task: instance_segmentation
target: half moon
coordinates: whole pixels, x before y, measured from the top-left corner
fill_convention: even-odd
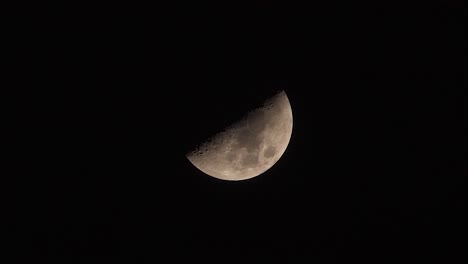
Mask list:
[[[219,179],[225,180],[236,181],[249,179],[257,176],[269,170],[283,155],[290,141],[292,133],[293,121],[291,105],[285,92],[281,91],[265,101],[262,106],[250,112],[239,121],[226,128],[222,131],[216,134],[194,149],[188,152],[186,156],[191,163],[197,168],[206,174]]]

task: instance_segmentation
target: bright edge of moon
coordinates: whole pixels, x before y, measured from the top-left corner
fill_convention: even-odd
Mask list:
[[[265,101],[263,105],[247,114],[239,121],[234,123],[213,136],[203,143],[190,151],[186,156],[191,163],[197,168],[208,175],[222,180],[235,181],[250,179],[264,173],[277,163],[284,153],[291,139],[293,124],[293,119],[291,106],[288,98],[285,92],[281,91]]]

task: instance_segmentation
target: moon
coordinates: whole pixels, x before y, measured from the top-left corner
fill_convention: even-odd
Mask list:
[[[249,179],[257,176],[265,172],[278,162],[283,155],[291,139],[293,124],[293,119],[291,106],[288,98],[284,90],[282,90],[269,98],[259,107],[249,112],[240,120],[227,127],[204,142],[188,152],[186,156],[191,163],[197,168],[208,175],[222,180],[237,181]]]

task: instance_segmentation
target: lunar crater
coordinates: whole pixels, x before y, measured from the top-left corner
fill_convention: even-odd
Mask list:
[[[264,152],[263,154],[265,158],[270,158],[274,156],[276,152],[276,148],[272,146],[269,146]]]

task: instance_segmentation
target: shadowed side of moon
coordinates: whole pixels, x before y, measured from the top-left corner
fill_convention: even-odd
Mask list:
[[[289,143],[291,137],[293,121],[290,103],[285,92],[281,91],[274,96],[270,98],[260,107],[250,112],[240,120],[212,137],[202,144],[188,153],[187,157],[192,164],[203,172],[215,178],[232,181],[249,179],[259,175],[271,168],[281,157],[284,153]]]

